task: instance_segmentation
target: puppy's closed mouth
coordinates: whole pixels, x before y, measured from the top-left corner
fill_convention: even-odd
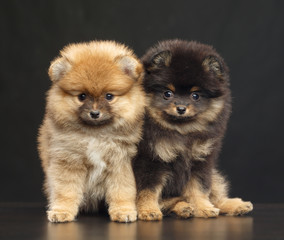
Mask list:
[[[113,120],[113,118],[110,118],[102,120],[88,120],[80,118],[81,122],[85,125],[92,126],[96,127],[94,126],[100,126],[108,124],[112,122]]]
[[[178,124],[179,123],[186,123],[194,120],[195,118],[195,116],[180,116],[168,114],[167,112],[163,111],[163,116],[167,121]]]

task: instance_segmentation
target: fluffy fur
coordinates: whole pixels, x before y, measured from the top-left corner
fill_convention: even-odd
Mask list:
[[[224,178],[217,171],[215,165],[221,148],[221,144],[226,128],[231,109],[231,96],[229,86],[229,79],[228,68],[223,60],[211,46],[198,43],[178,40],[169,40],[158,44],[146,52],[142,59],[145,68],[144,87],[148,97],[146,111],[143,140],[140,142],[138,154],[133,162],[134,173],[136,178],[138,193],[137,202],[138,218],[144,220],[161,220],[164,213],[174,212],[178,217],[187,218],[193,215],[197,217],[214,217],[221,213],[229,215],[238,215],[246,213],[252,210],[252,203],[244,202],[240,199],[228,199],[227,184]]]
[[[136,196],[135,181],[131,165],[131,160],[137,151],[137,145],[141,137],[145,98],[141,83],[143,72],[142,65],[132,51],[123,45],[109,41],[94,41],[89,43],[73,44],[65,47],[60,54],[51,64],[48,72],[53,84],[47,94],[46,112],[43,123],[39,131],[39,151],[45,176],[45,191],[49,201],[48,219],[52,222],[64,222],[74,220],[80,210],[97,210],[100,201],[105,200],[108,206],[108,211],[112,221],[127,222],[135,221],[137,217],[135,202]]]

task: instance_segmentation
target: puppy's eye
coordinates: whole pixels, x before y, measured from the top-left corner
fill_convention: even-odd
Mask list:
[[[198,93],[194,92],[192,93],[191,94],[191,98],[195,101],[197,101],[200,97],[200,95]]]
[[[114,95],[109,93],[108,92],[105,96],[106,100],[111,101],[114,97]]]
[[[82,94],[78,95],[78,99],[81,101],[84,101],[86,99],[87,95],[84,93],[80,93]]]
[[[165,99],[169,99],[170,98],[174,96],[172,95],[174,95],[172,91],[169,90],[164,92],[164,97]]]

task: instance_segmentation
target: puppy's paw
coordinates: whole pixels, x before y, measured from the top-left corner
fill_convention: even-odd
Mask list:
[[[180,202],[179,202],[175,205],[171,211],[177,216],[181,218],[185,218],[185,219],[190,217],[193,216],[194,210],[194,208],[190,205],[192,204],[182,201]]]
[[[52,222],[56,223],[65,222],[70,222],[75,220],[75,215],[70,213],[70,212],[62,210],[49,210],[51,211],[47,211],[47,216],[49,221]]]
[[[253,210],[253,204],[250,202],[245,202],[243,201],[239,198],[231,198],[233,199],[228,199],[218,207],[220,207],[220,213],[229,216],[235,216],[247,214],[249,212]]]
[[[231,214],[231,215],[235,215],[234,216],[247,214],[249,212],[253,210],[253,204],[250,202],[244,202],[236,208]],[[230,216],[230,213],[226,214],[228,215],[229,214]]]
[[[115,209],[117,210],[113,210],[109,211],[110,219],[113,221],[125,223],[129,222],[133,222],[137,220],[137,211],[134,209]]]
[[[156,209],[152,208],[154,209],[142,209],[138,211],[138,219],[146,221],[153,221],[162,220],[163,216],[162,211],[161,213],[160,209]]]
[[[195,208],[194,211],[194,215],[195,217],[208,218],[217,217],[219,215],[220,209],[212,207],[207,207],[203,208]]]

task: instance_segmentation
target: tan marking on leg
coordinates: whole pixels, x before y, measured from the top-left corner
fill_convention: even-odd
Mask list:
[[[184,201],[184,197],[175,197],[171,198],[161,199],[159,203],[159,206],[162,211],[167,213],[168,212],[179,202],[182,201]]]
[[[212,180],[210,197],[210,201],[211,201],[213,205],[215,205],[223,199],[227,199],[228,197],[228,184],[224,177],[215,169],[213,169],[212,172]]]
[[[177,217],[184,218],[188,218],[192,216],[193,214],[193,208],[190,203],[186,202],[184,197],[174,197],[172,198],[162,199],[159,206],[163,213],[167,214],[174,213]]]
[[[194,210],[193,205],[189,203],[184,201],[181,201],[177,203],[171,210],[171,212],[175,213],[175,215],[181,218],[185,218],[185,219],[190,217],[193,216]]]
[[[250,202],[244,202],[242,199],[238,198],[228,198],[228,185],[224,177],[214,169],[213,171],[212,180],[212,185],[210,197],[211,202],[218,208],[220,209],[220,213],[223,214],[231,216],[242,215],[252,211],[253,207],[252,203]]]
[[[141,220],[150,221],[157,220],[161,220],[163,216],[159,206],[159,198],[161,190],[160,188],[153,191],[148,189],[142,190],[142,191],[138,193],[137,204],[138,214],[138,218]]]
[[[217,207],[220,209],[220,213],[228,216],[232,216],[243,215],[253,210],[253,206],[251,202],[244,202],[242,199],[238,198],[229,198],[227,199],[223,199],[223,201],[219,202],[216,207]]]
[[[212,217],[217,217],[219,214],[219,209],[214,207],[210,202],[209,199],[209,192],[204,192],[201,185],[195,177],[192,177],[189,182],[187,187],[186,188],[184,195],[188,200],[194,209],[194,216],[197,217],[201,217],[205,218]]]

